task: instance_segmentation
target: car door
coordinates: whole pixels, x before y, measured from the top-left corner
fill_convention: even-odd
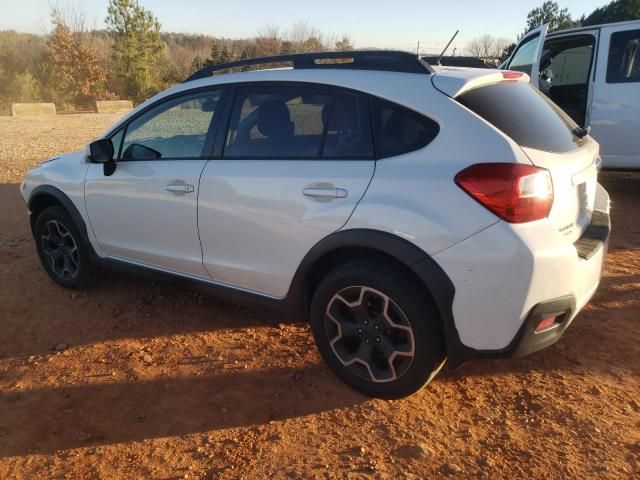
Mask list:
[[[100,247],[108,257],[153,267],[190,276],[210,278],[202,264],[202,255],[197,226],[197,197],[200,177],[210,153],[224,95],[222,89],[209,89],[185,93],[162,100],[138,114],[111,137],[116,153],[116,168],[112,175],[105,175],[102,165],[90,164],[85,179],[85,200],[91,227]]]
[[[240,86],[236,88],[227,132],[220,147],[221,158],[208,163],[202,175],[198,211],[204,266],[216,282],[280,298],[286,295],[293,275],[306,253],[319,241],[345,224],[364,193],[373,175],[375,162],[369,120],[368,99],[362,94],[306,84],[281,84],[263,83]]]
[[[593,70],[595,52],[597,48],[598,30],[582,30],[578,33],[562,34],[557,34],[547,37],[538,69],[542,75],[538,87],[560,107],[581,127],[587,127],[589,123],[590,102],[593,94],[593,78],[591,74]]]
[[[506,69],[523,72],[530,76],[532,85],[538,87],[539,83],[539,65],[543,47],[549,25],[545,24],[527,33],[519,43],[511,56],[506,63]]]
[[[640,168],[640,96],[640,23],[602,27],[600,46],[598,57],[598,67],[595,74],[596,78],[591,110],[591,118],[592,136],[600,143],[601,149],[602,165],[606,168]]]

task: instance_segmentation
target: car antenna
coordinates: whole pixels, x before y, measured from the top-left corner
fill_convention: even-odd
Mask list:
[[[456,31],[442,52],[438,58],[436,62],[437,65],[441,66],[441,61],[445,54],[448,49],[457,36],[460,30],[456,30]]]

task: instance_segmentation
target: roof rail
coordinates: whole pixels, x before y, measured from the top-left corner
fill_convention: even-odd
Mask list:
[[[428,63],[413,54],[408,52],[398,51],[374,50],[370,51],[348,51],[307,53],[253,58],[213,65],[208,65],[189,76],[183,83],[211,76],[218,71],[255,65],[274,64],[287,62],[292,64],[294,69],[340,69],[388,71],[408,73],[430,74],[434,72]],[[321,60],[335,60],[345,59],[349,61],[328,63]]]

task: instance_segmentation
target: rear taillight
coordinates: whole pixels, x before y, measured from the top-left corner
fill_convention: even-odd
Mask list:
[[[553,203],[553,189],[550,174],[547,170],[530,165],[509,163],[489,163],[470,166],[456,175],[454,182],[472,197],[503,220],[512,223],[523,223],[542,219],[548,216]]]

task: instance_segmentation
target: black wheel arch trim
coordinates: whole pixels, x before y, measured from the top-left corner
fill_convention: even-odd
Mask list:
[[[306,306],[309,294],[306,290],[306,283],[309,275],[322,257],[341,248],[349,247],[366,248],[378,251],[393,258],[403,264],[417,276],[431,295],[440,315],[446,346],[447,355],[452,363],[463,363],[465,347],[461,342],[454,320],[452,308],[455,295],[455,288],[449,277],[433,258],[417,246],[404,238],[387,232],[370,229],[349,229],[336,232],[319,241],[305,256],[295,274],[287,296],[288,300],[299,302],[297,309],[306,316]]]
[[[75,225],[78,229],[80,233],[82,243],[88,247],[91,256],[94,260],[98,258],[89,239],[86,224],[82,216],[75,205],[67,195],[59,189],[50,185],[41,185],[33,189],[30,195],[27,204],[30,211],[30,224],[32,232],[35,236],[34,228],[37,217],[33,211],[33,207],[37,200],[44,196],[49,196],[56,200],[67,212],[71,217]]]

